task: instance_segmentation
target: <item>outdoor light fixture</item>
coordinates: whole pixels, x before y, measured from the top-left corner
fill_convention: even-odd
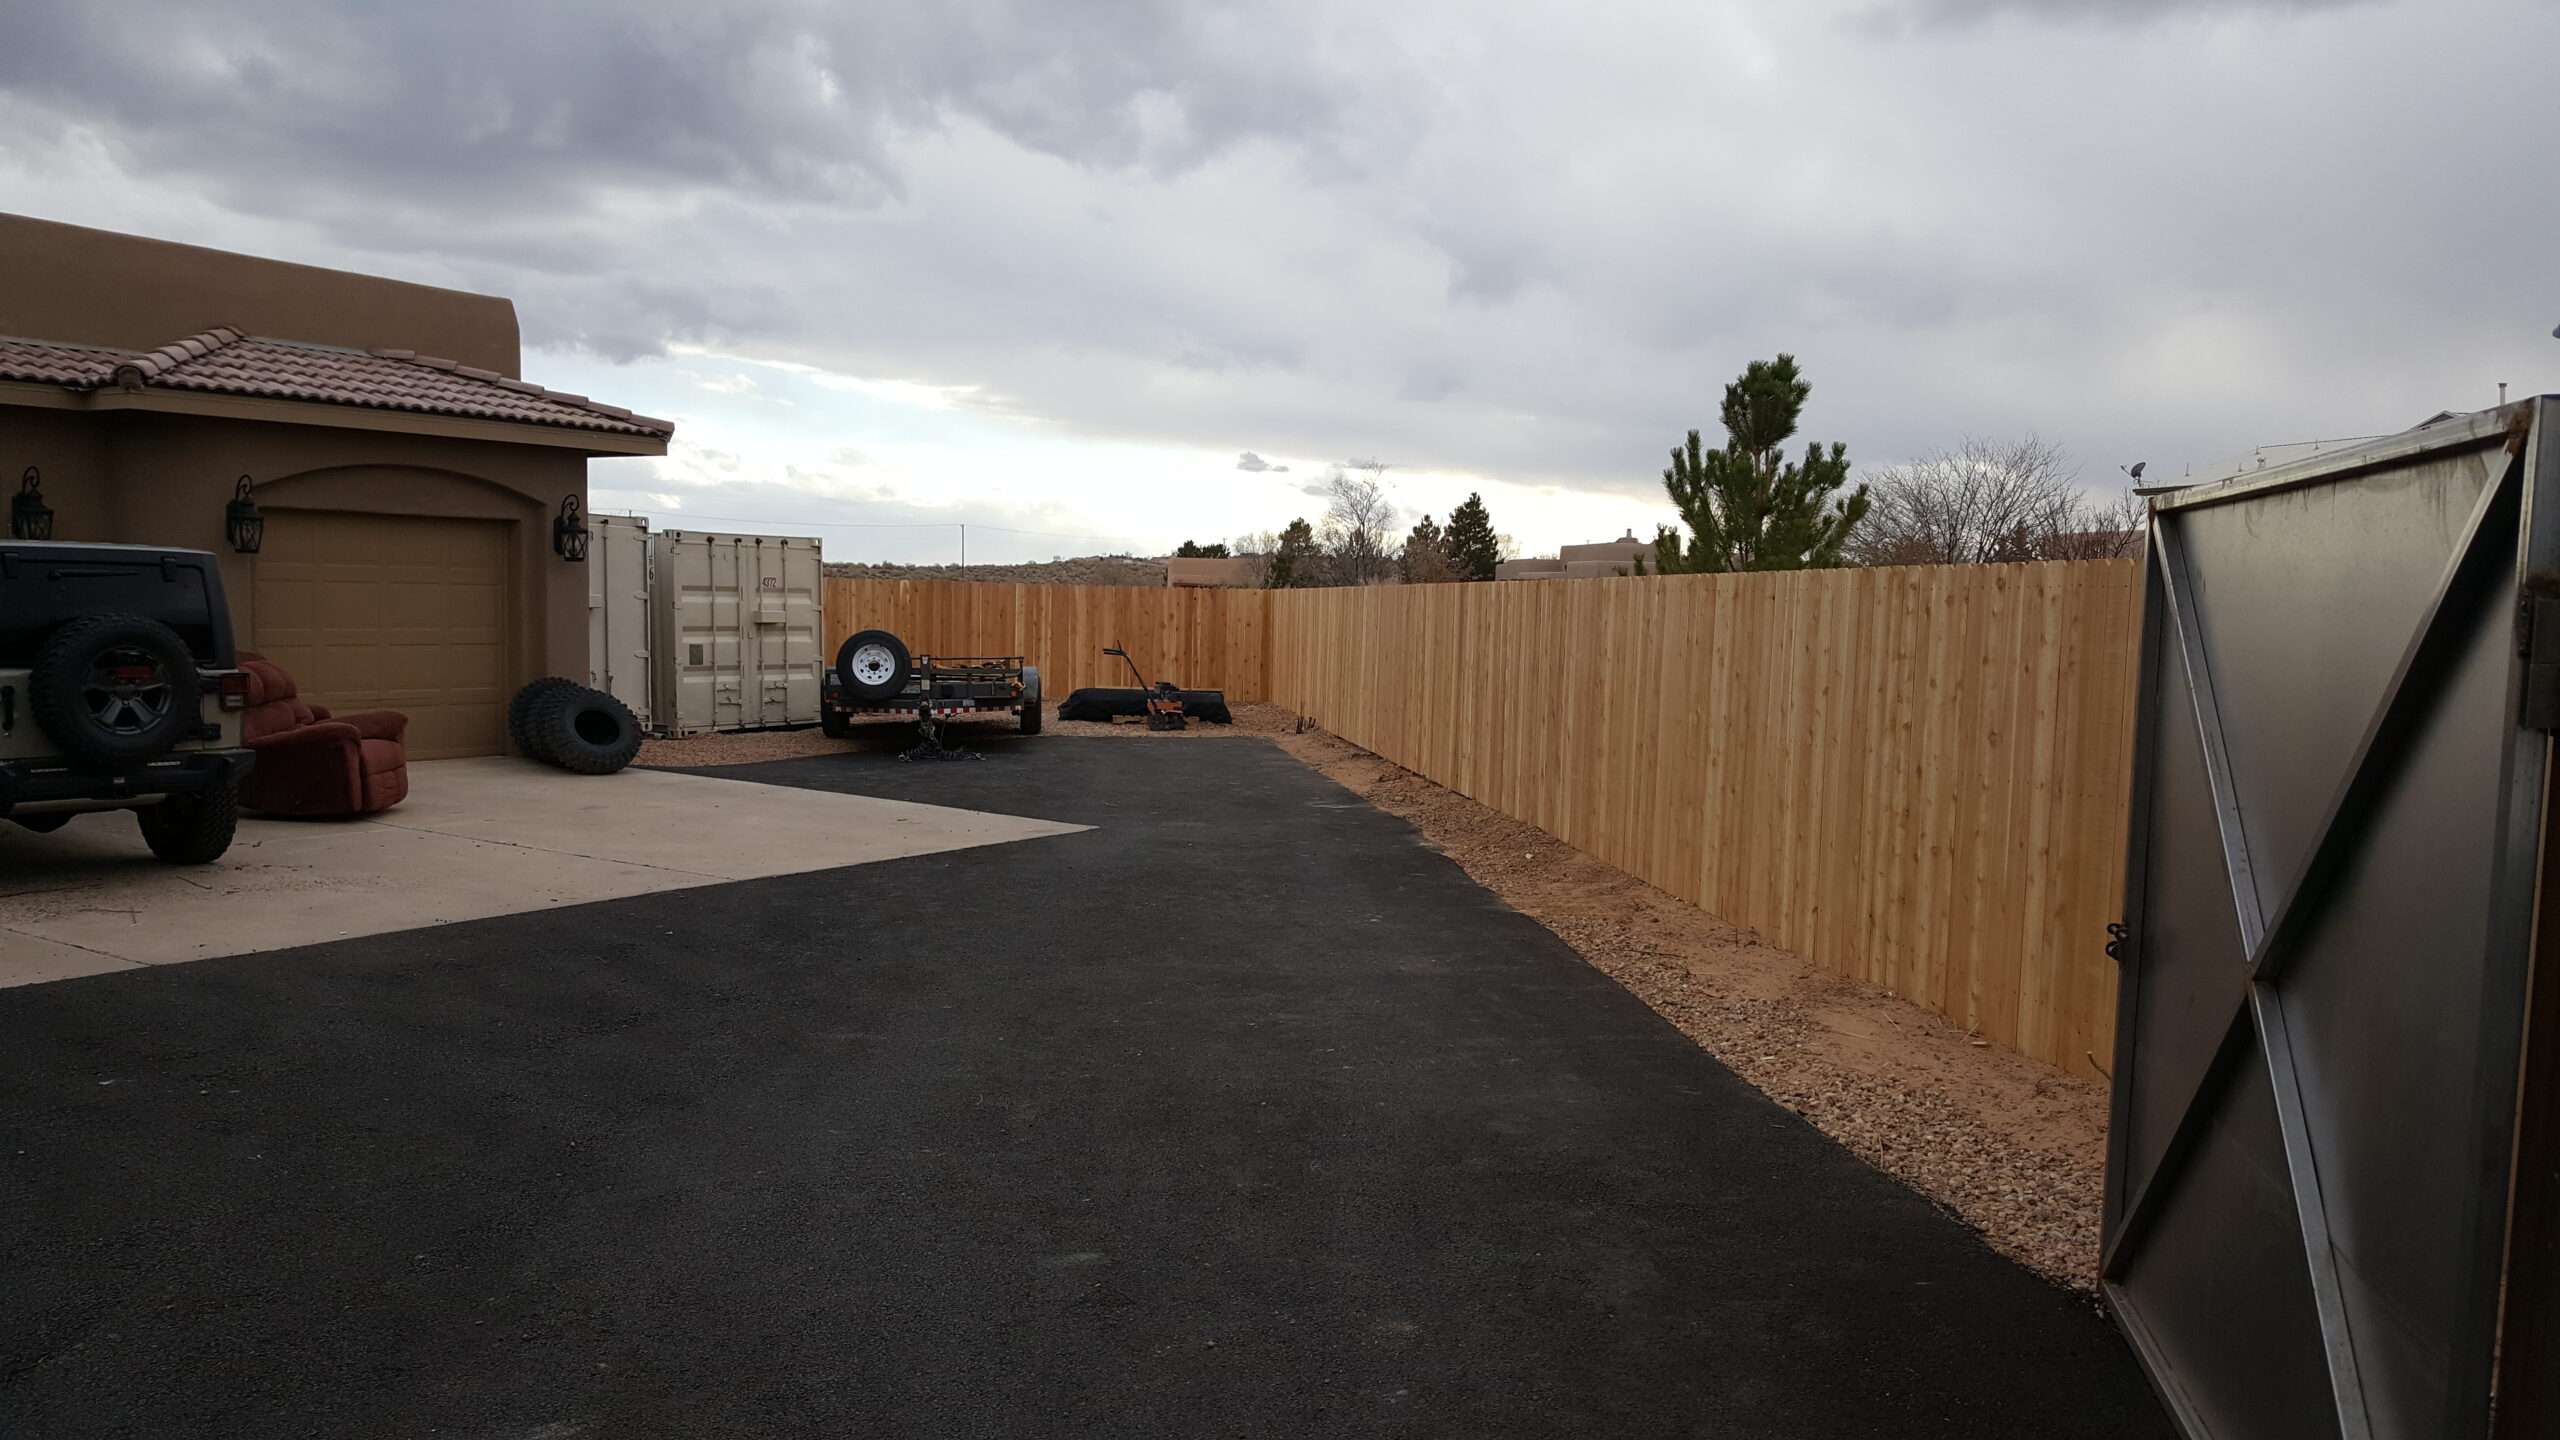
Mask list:
[[[226,505],[225,532],[229,543],[236,552],[246,554],[258,553],[262,545],[265,520],[251,497],[251,479],[244,473],[236,482],[235,495]]]
[[[578,496],[571,494],[564,497],[553,527],[554,550],[562,559],[575,563],[584,561],[587,557],[591,533],[583,520]]]
[[[10,509],[10,533],[14,539],[32,541],[50,540],[53,532],[54,511],[44,503],[40,488],[40,474],[37,467],[30,465],[23,472],[20,491],[12,498]]]

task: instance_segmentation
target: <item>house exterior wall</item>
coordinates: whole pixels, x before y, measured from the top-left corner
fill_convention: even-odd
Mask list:
[[[0,213],[0,336],[149,350],[221,325],[252,335],[360,349],[402,348],[517,377],[520,365],[519,331],[513,303],[504,299]]]
[[[55,539],[195,547],[219,555],[237,634],[250,646],[256,635],[254,556],[235,554],[224,537],[224,511],[238,476],[248,474],[261,511],[311,510],[492,519],[511,524],[514,561],[510,670],[515,684],[544,674],[586,674],[586,581],[583,568],[551,554],[550,522],[565,494],[585,498],[585,455],[577,450],[472,439],[136,411],[93,413],[0,404],[0,467],[11,491],[26,464],[41,466],[45,499],[56,513]]]

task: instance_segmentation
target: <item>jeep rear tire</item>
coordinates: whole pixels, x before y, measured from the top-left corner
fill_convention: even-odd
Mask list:
[[[201,685],[193,659],[177,634],[159,621],[129,613],[102,613],[69,620],[54,629],[39,646],[28,681],[30,712],[42,731],[69,759],[86,766],[117,771],[134,769],[170,750],[200,724]]]
[[[136,812],[142,835],[153,854],[165,862],[191,865],[209,863],[226,852],[235,835],[239,812],[237,786],[225,783],[194,793],[169,795],[157,804],[144,807]]]

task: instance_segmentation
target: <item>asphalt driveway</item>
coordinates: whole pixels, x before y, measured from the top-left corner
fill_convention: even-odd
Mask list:
[[[1096,826],[1085,832],[0,991],[0,1434],[31,1437],[1284,1436],[2166,1436],[2170,1429],[2109,1324],[1746,1087],[1534,923],[1505,908],[1412,834],[1261,741],[1065,740],[989,742],[983,763],[904,767],[884,754],[777,762],[723,775]]]

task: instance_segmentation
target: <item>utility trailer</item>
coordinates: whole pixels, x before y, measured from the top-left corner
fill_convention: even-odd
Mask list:
[[[903,642],[887,631],[859,631],[845,641],[822,681],[821,726],[827,736],[847,738],[857,716],[911,717],[930,735],[937,721],[1015,716],[1022,734],[1038,734],[1043,720],[1040,672],[1019,656],[973,657],[911,656]]]

